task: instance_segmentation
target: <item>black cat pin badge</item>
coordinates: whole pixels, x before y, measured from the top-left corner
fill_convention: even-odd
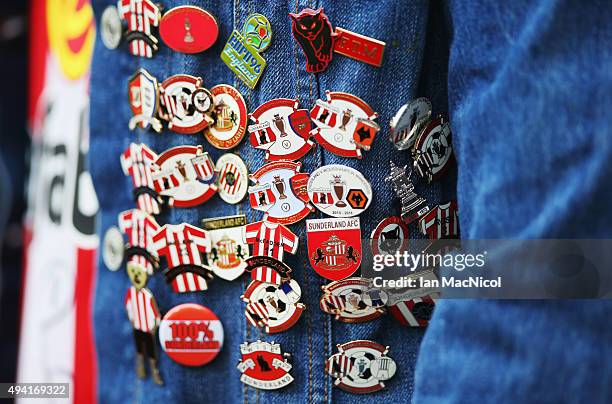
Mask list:
[[[292,20],[292,32],[294,37],[302,49],[306,57],[306,71],[310,73],[319,73],[325,71],[332,59],[334,47],[334,43],[339,35],[333,32],[331,24],[324,12],[323,7],[316,10],[306,8],[297,14],[291,13],[289,15]]]
[[[392,217],[387,217],[378,224],[372,233],[371,238],[371,246],[373,255],[394,255],[398,252],[402,252],[406,250],[408,244],[409,234],[409,227],[400,217],[394,216]]]
[[[333,281],[344,279],[354,274],[361,263],[362,257],[362,245],[359,217],[353,218],[338,218],[316,219],[307,220],[306,224],[308,240],[308,253],[311,265],[320,276]]]
[[[240,345],[241,355],[241,360],[237,367],[242,374],[240,380],[245,384],[258,389],[267,390],[274,390],[282,388],[290,384],[294,379],[289,372],[293,366],[289,362],[291,355],[286,353],[282,353],[280,344],[271,343],[259,340],[251,343],[246,342]]]

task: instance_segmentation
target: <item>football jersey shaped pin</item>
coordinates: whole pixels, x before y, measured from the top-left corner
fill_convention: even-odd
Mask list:
[[[244,241],[244,234],[246,223],[246,215],[237,215],[225,217],[208,219],[202,219],[202,226],[207,232],[211,240],[211,248],[207,255],[209,265],[214,274],[219,277],[226,280],[231,281],[239,277],[245,270],[247,266],[246,260],[249,258],[249,250],[248,246]]]
[[[246,195],[248,188],[248,170],[243,160],[238,155],[231,153],[227,153],[219,157],[215,165],[217,173],[217,184],[219,196],[226,202],[232,204],[240,203]]]
[[[158,6],[150,0],[118,0],[117,7],[121,18],[127,22],[127,31],[125,37],[127,43],[131,54],[137,56],[152,58],[158,49],[158,41],[154,34],[159,25],[161,14]]]
[[[283,279],[288,277],[290,269],[282,264],[284,253],[295,254],[298,248],[299,242],[299,238],[286,227],[281,224],[264,221],[251,223],[246,226],[244,241],[248,244],[252,245],[253,249],[252,257],[247,263],[253,280],[277,284],[282,283]],[[263,260],[261,257],[271,258],[274,260]]]
[[[245,309],[245,315],[250,324],[256,327],[261,328],[268,334],[278,333],[286,330],[293,326],[299,319],[305,307],[302,303],[298,303],[301,297],[301,289],[298,283],[294,279],[289,279],[279,285],[254,280],[249,285],[241,298],[247,305]]]
[[[306,221],[306,228],[308,239],[308,254],[311,265],[320,276],[333,281],[349,277],[358,269],[362,259],[362,247],[360,225],[360,219],[356,218],[343,218],[311,219]]]
[[[437,240],[438,239],[454,239],[459,238],[459,224],[457,202],[455,201],[449,201],[449,202],[435,206],[424,216],[419,221],[419,228],[422,234],[427,235],[429,239]]]
[[[410,179],[411,173],[407,175],[407,167],[400,168],[391,161],[390,162],[390,175],[384,179],[385,181],[390,182],[394,191],[401,202],[401,218],[408,224],[418,219],[428,212],[430,208],[427,204],[426,200],[418,195],[414,191],[414,186]]]
[[[334,217],[351,217],[359,215],[369,207],[372,199],[372,189],[370,184],[360,172],[350,167],[339,165],[327,165],[319,168],[310,175],[307,186],[308,197],[312,202],[321,212]]]
[[[164,273],[167,283],[171,285],[174,292],[179,293],[203,291],[208,290],[208,283],[212,278],[209,268],[203,263],[202,254],[211,252],[211,239],[205,230],[199,228],[186,223],[175,225],[166,224],[153,235],[153,243],[155,251],[159,256],[165,256],[167,263],[167,267]]]
[[[265,212],[263,220],[284,224],[292,224],[304,218],[314,209],[309,202],[306,186],[308,179],[308,174],[300,173],[301,162],[277,161],[264,165],[250,176],[253,186],[249,187],[250,204],[253,209]]]
[[[167,46],[176,51],[189,54],[198,53],[207,50],[216,42],[219,32],[219,28],[215,17],[207,11],[195,6],[181,6],[170,9],[166,12],[161,19],[159,30],[161,38]]]
[[[369,321],[379,317],[385,313],[385,308],[388,298],[387,294],[383,291],[370,288],[370,281],[366,279],[357,277],[331,282],[330,284],[322,286],[323,294],[320,301],[320,307],[323,312],[334,315],[336,320],[348,323],[359,323]]]
[[[432,106],[430,101],[426,98],[422,97],[414,100],[409,103],[402,106],[390,122],[390,140],[398,150],[404,150],[412,147],[417,137],[429,122],[432,112]]]
[[[218,354],[222,348],[224,339],[224,333],[222,324],[216,314],[207,307],[192,303],[185,303],[174,307],[165,314],[159,326],[159,338],[162,348],[172,360],[178,363],[188,366],[200,366],[211,362]]]
[[[175,207],[190,207],[199,205],[209,200],[217,192],[217,185],[212,181],[215,171],[215,165],[207,152],[203,152],[202,146],[177,146],[162,153],[156,160],[156,167],[152,174],[152,179],[155,191],[162,195],[173,197]]]
[[[237,367],[242,374],[240,379],[243,383],[255,388],[265,390],[274,390],[282,388],[290,384],[294,379],[289,372],[293,366],[288,362],[292,355],[285,353],[284,355],[281,350],[280,344],[270,343],[259,340],[251,343],[243,343],[240,347],[242,358]]]
[[[198,77],[182,74],[178,74],[170,77],[163,81],[160,87],[161,99],[161,107],[159,112],[159,116],[168,122],[168,128],[175,132],[183,134],[193,134],[201,131],[214,122],[214,120],[211,115],[214,108],[214,103],[213,96],[210,91],[202,87],[202,79]]]
[[[334,44],[338,36],[333,30],[323,8],[315,10],[307,8],[297,14],[291,13],[289,15],[292,21],[292,32],[295,39],[301,47],[306,59],[306,71],[312,73],[319,73],[326,70],[333,57]]]
[[[313,121],[317,127],[310,134],[327,150],[342,157],[362,158],[362,150],[369,150],[380,127],[374,120],[379,116],[369,105],[359,98],[351,94],[326,91],[327,101],[317,100],[310,113]]]
[[[133,116],[129,122],[129,126],[130,130],[134,130],[137,126],[144,129],[151,127],[157,132],[162,131],[162,125],[157,116],[159,105],[159,93],[157,80],[150,74],[146,70],[141,68],[128,80],[128,98]]]
[[[121,165],[125,175],[132,177],[134,199],[139,210],[151,214],[159,214],[161,210],[161,205],[164,200],[156,190],[152,175],[153,171],[156,169],[155,162],[158,158],[157,154],[144,144],[131,143],[127,149],[122,154],[120,158]],[[173,202],[172,197],[166,197],[168,205],[172,206]]]
[[[266,151],[265,156],[266,161],[287,160],[297,160],[304,156],[314,146],[314,142],[310,139],[310,132],[313,126],[307,109],[298,109],[299,101],[297,100],[280,98],[271,100],[263,104],[250,114],[249,118],[256,123],[248,127],[250,143],[254,147]]]
[[[118,220],[120,231],[127,235],[128,241],[125,252],[128,264],[140,266],[146,271],[147,275],[153,275],[154,271],[159,265],[159,259],[156,250],[153,245],[153,235],[158,231],[160,227],[154,217],[138,209],[133,209],[119,213]]]
[[[248,16],[241,32],[234,29],[221,53],[221,59],[249,88],[254,89],[263,73],[266,65],[266,60],[259,54],[269,47],[272,37],[272,31],[270,23],[265,16],[256,13]]]
[[[450,123],[445,122],[443,118],[437,118],[429,123],[421,133],[416,140],[412,152],[415,170],[421,177],[425,178],[430,182],[438,179],[442,177],[448,169],[454,160],[452,150]]]
[[[210,143],[215,147],[219,149],[230,149],[237,146],[242,140],[246,132],[248,120],[246,104],[241,94],[232,86],[225,84],[221,84],[212,88],[210,91],[213,96],[214,102],[213,115],[215,119],[214,124],[210,125],[205,132],[205,136]]]
[[[348,392],[360,394],[372,393],[380,390],[385,387],[384,381],[391,379],[395,374],[397,367],[393,359],[387,356],[389,348],[375,342],[364,340],[359,340],[337,345],[339,353],[332,355],[325,363],[326,372],[334,378],[334,385]]]

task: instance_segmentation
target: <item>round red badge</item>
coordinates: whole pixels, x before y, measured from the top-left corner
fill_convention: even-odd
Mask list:
[[[242,140],[246,132],[248,118],[247,113],[246,104],[241,94],[232,86],[225,84],[221,84],[214,87],[210,90],[214,98],[214,107],[215,123],[209,126],[209,130],[205,134],[208,141],[215,147],[221,149],[229,149],[238,145]]]
[[[212,46],[217,40],[219,32],[219,28],[216,20],[214,16],[208,12],[200,8],[192,6],[179,6],[171,9],[163,15],[159,28],[160,35],[165,44],[175,51],[189,54],[198,53],[206,50]]]
[[[187,303],[176,306],[166,313],[160,324],[159,331],[159,337],[162,348],[168,355],[172,359],[178,363],[188,366],[199,366],[211,362],[218,354],[223,346],[224,334],[222,324],[216,315],[208,308],[197,304]]]

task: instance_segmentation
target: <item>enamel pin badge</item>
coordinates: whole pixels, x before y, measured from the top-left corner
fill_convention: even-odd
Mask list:
[[[243,343],[240,347],[242,358],[237,367],[242,374],[240,380],[245,384],[258,389],[267,390],[274,390],[282,388],[290,384],[294,379],[289,372],[293,366],[289,362],[291,355],[282,353],[280,344],[270,343],[259,340],[251,343]]]
[[[306,230],[308,238],[308,253],[311,266],[320,276],[333,281],[344,279],[354,274],[360,266],[362,258],[362,246],[360,224],[359,217],[353,218],[343,218],[311,219],[306,221]]]
[[[438,239],[454,239],[459,238],[459,223],[457,201],[449,201],[449,202],[435,206],[424,216],[418,221],[419,228],[422,234],[428,236],[429,239],[437,240]]]
[[[125,35],[125,39],[129,46],[130,53],[135,56],[152,58],[159,48],[157,39],[155,34],[161,18],[160,8],[150,0],[119,0],[117,4],[120,17],[127,22],[127,31]]]
[[[438,179],[442,177],[448,169],[454,160],[452,150],[450,124],[440,117],[430,122],[416,139],[412,153],[414,161],[414,168],[419,175],[430,182]]]
[[[248,16],[241,33],[234,29],[221,53],[221,59],[249,88],[254,89],[263,73],[266,65],[266,60],[259,54],[269,47],[272,37],[272,31],[270,23],[265,16],[256,13]]]
[[[348,392],[360,394],[372,393],[380,390],[385,387],[384,381],[391,379],[396,372],[397,368],[396,364],[393,359],[388,356],[389,347],[367,340],[357,340],[342,344],[337,345],[338,353],[333,355],[327,359],[325,366],[327,373],[334,378],[334,385]]]
[[[231,153],[227,153],[219,157],[215,165],[217,173],[217,180],[218,193],[222,200],[230,204],[236,204],[241,202],[247,194],[249,180],[248,175],[248,170],[245,163],[238,155]]]
[[[404,326],[415,327],[425,327],[428,325],[434,310],[438,294],[433,294],[414,297],[415,298],[400,301],[389,307],[388,311],[398,322]]]
[[[144,129],[152,128],[157,132],[161,132],[162,128],[162,124],[157,118],[157,114],[159,106],[159,93],[157,80],[144,69],[140,68],[128,81],[128,99],[133,116],[129,122],[129,126],[130,130],[134,130],[137,126]]]
[[[285,253],[295,254],[298,248],[299,242],[299,238],[289,229],[281,224],[264,221],[250,223],[246,226],[244,242],[253,246],[253,251],[251,259],[247,260],[247,269],[251,272],[251,276],[253,280],[270,283],[279,284],[289,276],[290,268],[282,263],[283,259]]]
[[[177,146],[162,153],[156,160],[157,169],[153,171],[152,176],[155,191],[162,195],[173,197],[175,207],[190,207],[199,205],[209,200],[217,191],[217,185],[212,181],[215,171],[215,166],[209,154],[203,151],[202,146]]]
[[[301,220],[314,210],[309,201],[306,185],[308,181],[308,174],[300,173],[301,163],[289,161],[275,161],[264,165],[250,176],[253,186],[249,187],[250,204],[253,209],[265,212],[264,220],[284,224],[291,224]]]
[[[401,218],[408,224],[424,215],[430,210],[426,200],[418,195],[414,191],[414,186],[410,179],[410,174],[407,174],[407,167],[400,168],[392,161],[390,161],[390,175],[384,179],[386,182],[390,182],[394,191],[401,202]]]
[[[214,312],[205,306],[192,303],[185,303],[174,307],[165,314],[159,326],[159,338],[161,347],[171,359],[180,364],[187,366],[200,366],[209,363],[218,355],[222,348],[224,339],[224,333],[222,323]]]
[[[280,260],[274,257],[274,255],[278,256],[278,252],[271,255],[258,255],[248,258],[246,263],[247,263],[246,271],[251,273],[252,280],[255,281],[279,285],[289,280],[292,269]],[[278,228],[279,231],[284,232],[289,229]],[[282,248],[283,241],[279,241],[279,247]],[[258,245],[254,245],[254,249],[256,249]],[[267,241],[272,241],[269,237]]]
[[[213,95],[206,89],[201,86],[203,82],[201,78],[183,74],[179,74],[170,77],[163,81],[160,87],[161,99],[161,107],[159,112],[159,116],[168,122],[168,128],[175,132],[183,134],[191,134],[199,132],[203,130],[215,121],[211,116],[214,105]]]
[[[152,173],[156,168],[155,163],[159,156],[144,144],[131,143],[125,151],[121,154],[120,160],[123,171],[126,176],[130,176],[132,180],[134,198],[138,209],[144,212],[157,215],[161,212],[161,206],[164,201],[170,206],[174,205],[171,197],[162,198],[156,190],[155,184],[152,177]]]
[[[379,125],[373,121],[379,116],[369,105],[359,98],[351,94],[339,92],[326,91],[327,101],[317,100],[310,113],[316,127],[311,133],[318,143],[327,150],[342,157],[362,158],[362,150],[370,150],[372,144],[376,135],[380,129]]]
[[[119,228],[121,232],[127,235],[128,242],[125,246],[125,256],[128,264],[139,266],[143,268],[148,275],[153,275],[155,269],[159,268],[159,259],[156,251],[153,245],[153,235],[158,231],[160,227],[155,218],[151,215],[138,209],[132,209],[120,213],[118,217]]]
[[[280,98],[265,102],[248,116],[255,123],[248,127],[249,137],[252,146],[266,151],[265,156],[266,161],[287,160],[298,160],[314,147],[314,143],[310,138],[310,132],[313,126],[307,109],[298,109],[299,100]]]
[[[306,59],[306,71],[310,73],[319,73],[326,70],[333,57],[334,44],[338,36],[333,30],[323,8],[315,10],[307,8],[297,14],[291,13],[289,15],[292,21],[292,32],[295,39],[301,47]]]
[[[414,100],[409,103],[402,106],[390,121],[390,135],[389,139],[398,150],[404,150],[412,147],[417,137],[429,122],[432,112],[432,103],[426,98],[422,97]]]
[[[394,255],[398,252],[402,253],[408,247],[409,233],[408,225],[399,217],[393,216],[386,218],[379,223],[373,231],[371,235],[371,246],[373,255]]]
[[[236,147],[242,140],[245,136],[248,120],[246,104],[241,94],[232,86],[225,84],[221,84],[214,87],[210,90],[214,100],[213,114],[214,118],[214,124],[210,125],[205,132],[206,139],[215,147],[219,149],[230,149]]]
[[[216,41],[219,34],[219,28],[215,17],[207,11],[195,6],[180,6],[171,9],[164,13],[160,23],[159,30],[161,38],[168,47],[178,52],[190,54],[202,52],[210,48]]]
[[[310,175],[307,185],[307,190],[310,201],[322,212],[330,216],[343,218],[356,216],[360,214],[368,208],[372,199],[372,189],[370,184],[360,172],[350,167],[342,165],[327,165],[319,168]]]
[[[202,226],[210,238],[211,242],[211,248],[207,255],[208,265],[215,275],[228,281],[234,280],[241,276],[247,267],[246,261],[249,257],[249,250],[248,246],[244,241],[244,234],[246,223],[246,215],[238,215],[225,217],[208,219],[202,219]]]
[[[247,304],[245,310],[245,315],[250,324],[256,327],[263,329],[266,333],[271,334],[278,333],[286,330],[293,326],[299,319],[305,307],[299,300],[301,299],[301,289],[298,283],[294,279],[289,279],[278,285],[254,280],[249,285],[241,298]]]
[[[107,268],[112,271],[116,271],[120,268],[124,258],[125,251],[123,238],[118,228],[114,226],[110,226],[105,232],[102,244],[102,253],[103,261]]]
[[[206,231],[186,223],[174,225],[168,224],[161,227],[153,236],[153,243],[156,253],[166,259],[167,267],[164,271],[166,282],[171,285],[174,293],[182,293],[204,291],[208,289],[208,283],[213,277],[208,268],[203,262],[202,255],[211,252],[211,240]]]
[[[117,8],[113,5],[109,5],[104,10],[100,18],[100,29],[101,39],[105,47],[112,50],[118,48],[123,37],[123,28],[121,18]]]
[[[385,308],[388,298],[386,292],[370,288],[370,281],[366,279],[354,277],[332,282],[330,284],[322,286],[323,294],[320,301],[320,307],[323,312],[334,315],[336,320],[347,323],[358,323],[370,321],[379,317],[385,313]]]
[[[337,27],[335,31],[337,38],[334,45],[334,52],[371,65],[377,67],[381,66],[386,44],[382,41],[378,40]]]

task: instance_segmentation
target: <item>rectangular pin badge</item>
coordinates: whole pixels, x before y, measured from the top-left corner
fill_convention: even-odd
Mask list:
[[[335,42],[334,49],[335,52],[377,67],[381,66],[386,43],[363,35],[362,35],[337,27],[336,26],[335,32],[340,35]]]

